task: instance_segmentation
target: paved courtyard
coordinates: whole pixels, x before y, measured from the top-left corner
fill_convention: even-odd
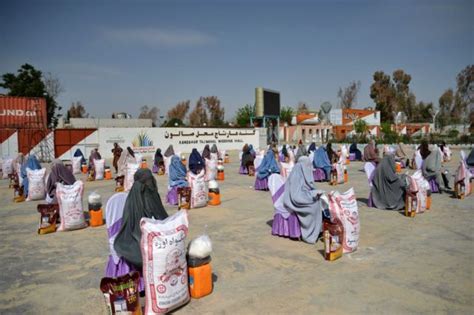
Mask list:
[[[270,193],[253,190],[254,177],[238,175],[238,152],[231,152],[231,163],[225,165],[225,181],[220,183],[222,206],[189,210],[190,230],[189,240],[207,230],[213,242],[212,266],[214,274],[214,293],[199,300],[194,300],[175,312],[179,314],[394,314],[418,313],[469,314],[474,313],[474,224],[474,195],[460,201],[447,194],[433,194],[433,210],[409,219],[400,212],[368,208],[366,203],[369,190],[362,162],[353,162],[348,166],[349,183],[335,187],[318,183],[314,184],[320,189],[344,191],[351,187],[355,189],[359,207],[361,230],[359,249],[333,262],[324,261],[322,254],[323,242],[313,245],[272,236],[271,225],[273,210]],[[12,203],[13,193],[4,179],[0,183],[0,314],[101,314],[106,311],[99,287],[109,253],[105,226],[69,232],[61,232],[45,235],[37,235],[38,215],[36,211],[37,202]],[[114,181],[86,182],[84,197],[85,207],[89,192],[96,191],[102,195],[104,204],[113,193]],[[157,178],[160,196],[164,202],[166,194],[167,177],[161,176]],[[453,158],[448,167],[453,175],[459,160],[459,151],[454,150]],[[164,205],[170,215],[177,211],[177,207]]]

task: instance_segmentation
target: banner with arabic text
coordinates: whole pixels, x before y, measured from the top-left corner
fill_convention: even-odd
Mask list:
[[[193,148],[197,148],[201,152],[206,144],[212,145],[216,144],[219,150],[241,150],[245,143],[253,144],[255,147],[259,147],[259,130],[251,128],[241,129],[219,128],[99,128],[99,148],[100,152],[104,158],[112,158],[112,153],[113,143],[117,143],[124,149],[129,146],[136,152],[144,155],[153,156],[157,148],[161,148],[163,153],[171,143],[175,152],[190,153]]]

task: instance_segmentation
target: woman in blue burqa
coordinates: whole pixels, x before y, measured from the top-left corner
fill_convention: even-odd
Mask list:
[[[327,153],[324,147],[320,146],[314,153],[313,166],[316,168],[322,169],[325,172],[326,180],[329,180],[332,168],[332,165],[330,161]]]
[[[278,162],[276,161],[274,152],[270,149],[269,149],[266,154],[258,168],[257,177],[259,179],[264,179],[274,173],[280,173],[280,168]]]
[[[205,162],[203,158],[196,148],[193,148],[193,149],[190,155],[188,163],[190,171],[197,175],[201,172],[201,170],[205,169]]]
[[[74,154],[74,157],[81,157],[81,164],[85,164],[86,162],[86,160],[81,150],[79,148],[77,149],[76,150]]]
[[[31,170],[40,170],[41,168],[40,162],[38,160],[34,154],[28,156],[27,160],[22,164],[20,174],[22,178],[22,184],[25,198],[26,197],[28,196],[28,192],[29,184],[26,169],[27,171],[27,168]]]
[[[188,182],[186,180],[186,169],[185,165],[181,162],[181,160],[179,156],[174,155],[171,159],[171,161],[169,169],[169,185],[171,188],[176,187],[186,187],[188,186]]]

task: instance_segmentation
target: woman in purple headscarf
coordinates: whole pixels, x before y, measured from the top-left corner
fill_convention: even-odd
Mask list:
[[[46,185],[47,192],[48,196],[53,203],[56,201],[56,189],[57,183],[61,183],[67,185],[72,185],[76,181],[75,177],[71,171],[71,170],[66,167],[61,160],[57,159],[52,162],[51,172],[48,178]]]
[[[89,170],[93,169],[95,170],[94,160],[101,160],[101,156],[98,150],[98,148],[95,148],[91,153],[89,159]]]

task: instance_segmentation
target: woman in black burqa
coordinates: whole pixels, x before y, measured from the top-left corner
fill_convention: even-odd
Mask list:
[[[168,214],[164,208],[157,188],[157,184],[152,172],[148,169],[138,169],[134,176],[134,183],[126,199],[122,220],[122,225],[114,243],[114,247],[119,256],[123,257],[126,261],[138,268],[142,268],[142,256],[140,246],[141,235],[140,224],[141,218],[154,218],[158,220],[163,220],[167,218]]]

